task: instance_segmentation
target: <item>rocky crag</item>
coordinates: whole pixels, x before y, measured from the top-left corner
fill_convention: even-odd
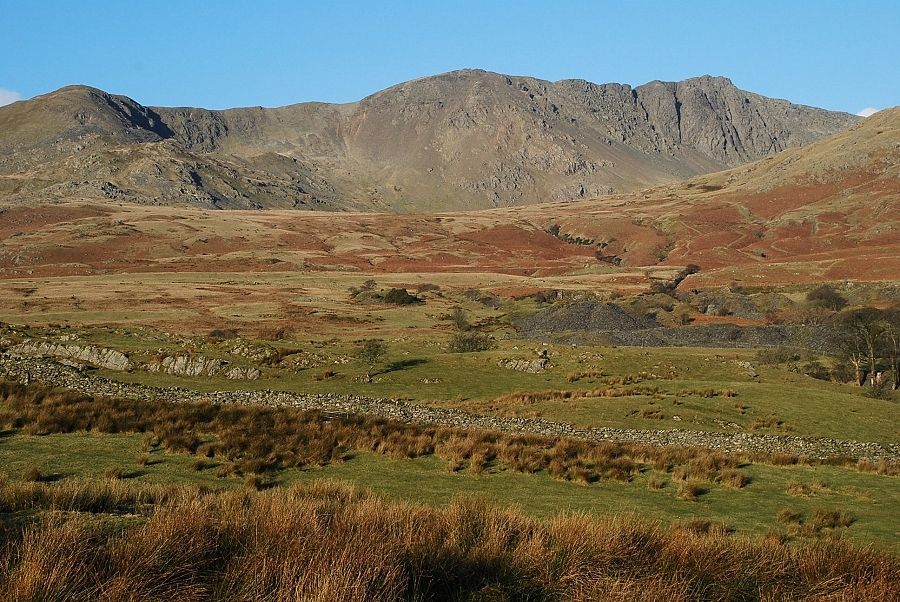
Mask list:
[[[214,208],[306,208],[411,211],[485,208],[577,199],[636,190],[746,163],[791,147],[805,145],[849,127],[857,117],[798,105],[740,90],[727,78],[705,76],[677,82],[654,81],[638,87],[573,80],[553,82],[466,69],[407,82],[349,104],[304,103],[277,108],[207,109],[146,107],[129,98],[78,85],[0,108],[0,199],[9,202],[77,197],[132,201],[151,204],[183,204]]]

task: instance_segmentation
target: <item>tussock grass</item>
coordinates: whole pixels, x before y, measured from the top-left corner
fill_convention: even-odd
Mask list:
[[[660,472],[672,472],[674,481],[697,481],[741,488],[749,484],[749,477],[736,469],[748,461],[768,462],[767,455],[735,456],[707,450],[613,442],[595,443],[581,440],[406,424],[389,420],[356,415],[336,416],[290,408],[204,404],[168,404],[88,397],[70,392],[0,382],[0,406],[7,410],[18,428],[29,434],[64,433],[91,431],[102,433],[144,433],[138,464],[151,462],[149,453],[159,449],[197,456],[196,470],[215,468],[218,477],[247,479],[249,475],[260,475],[259,483],[268,488],[274,474],[283,469],[325,466],[343,462],[355,452],[372,452],[396,459],[409,459],[435,455],[447,463],[447,470],[489,475],[502,470],[531,474],[545,471],[553,477],[584,485],[604,480],[629,481],[649,466]],[[889,474],[896,468],[886,464],[875,469]],[[846,466],[860,468],[856,461],[846,461]],[[791,457],[787,463],[802,461]]]
[[[833,489],[826,483],[820,480],[809,482],[803,482],[793,481],[789,482],[787,489],[787,493],[792,496],[799,497],[810,497],[822,495],[826,495],[835,493]]]
[[[627,516],[601,519],[572,514],[541,522],[514,510],[496,508],[483,501],[459,498],[441,509],[386,501],[359,489],[330,481],[260,492],[246,491],[213,494],[183,487],[166,496],[156,487],[148,495],[130,487],[130,499],[155,499],[136,520],[112,529],[106,520],[85,520],[82,515],[53,513],[25,526],[0,531],[0,598],[9,602],[71,600],[218,600],[226,602],[250,600],[383,601],[424,600],[604,600],[608,601],[782,599],[827,600],[891,600],[900,596],[900,563],[895,556],[852,546],[838,539],[802,541],[787,546],[781,537],[749,538],[733,535],[727,525],[705,520],[689,521],[671,528]],[[93,496],[99,492],[97,484],[80,484]],[[822,522],[840,524],[841,519],[823,515]],[[47,490],[61,485],[32,485]]]
[[[505,404],[528,405],[548,401],[565,401],[590,398],[603,398],[624,397],[640,395],[653,395],[659,393],[658,387],[645,385],[634,385],[632,386],[611,386],[604,388],[581,390],[551,390],[534,392],[524,391],[518,391],[506,394],[494,399],[494,403]]]
[[[585,485],[604,479],[629,481],[648,463],[663,471],[690,463],[690,472],[703,471],[703,478],[712,481],[720,469],[737,467],[738,459],[724,460],[723,456],[705,451],[616,443],[592,443],[578,440],[448,428],[432,428],[361,416],[329,416],[316,412],[284,408],[195,404],[165,404],[89,397],[64,391],[0,383],[0,400],[10,409],[19,428],[30,434],[94,431],[104,433],[145,432],[141,447],[145,455],[157,448],[198,456],[197,470],[215,466],[222,477],[271,474],[285,468],[320,466],[341,462],[353,451],[375,452],[396,459],[436,455],[446,461],[450,472],[466,469],[477,475],[503,469],[526,473],[547,471],[551,476]]]

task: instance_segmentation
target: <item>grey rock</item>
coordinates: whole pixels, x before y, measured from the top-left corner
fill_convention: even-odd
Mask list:
[[[229,367],[229,362],[221,359],[211,358],[202,355],[184,354],[177,354],[164,357],[159,361],[146,364],[145,369],[151,372],[190,377],[203,376],[209,377],[223,374],[226,378],[236,380],[257,380],[261,375],[261,371],[254,367],[241,367],[237,366]]]
[[[63,344],[45,341],[26,341],[12,347],[10,350],[14,353],[22,355],[43,355],[84,362],[95,366],[118,371],[129,371],[133,369],[134,365],[125,354],[116,350],[92,346],[84,346]]]

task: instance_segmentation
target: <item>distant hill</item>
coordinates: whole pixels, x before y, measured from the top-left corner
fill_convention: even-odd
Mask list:
[[[778,282],[854,279],[896,280],[900,269],[900,107],[882,111],[837,134],[802,148],[797,148],[736,168],[626,195],[615,195],[581,202],[522,208],[517,217],[551,230],[561,239],[587,241],[602,248],[602,255],[624,265],[684,265],[692,262],[703,266],[704,273],[691,278],[694,283],[727,283],[732,279],[758,285]]]
[[[0,108],[0,201],[37,200],[78,197],[115,199],[142,203],[227,208],[300,208],[411,211],[476,209],[579,199],[631,191],[737,166],[788,148],[806,145],[850,126],[858,117],[797,105],[739,90],[726,78],[706,76],[673,83],[655,81],[638,87],[571,80],[552,82],[467,69],[403,83],[351,104],[304,103],[278,108],[207,109],[145,107],[128,98],[79,85]]]
[[[477,211],[431,214],[343,213],[307,211],[209,211],[180,207],[153,207],[76,197],[60,203],[40,205],[0,203],[0,279],[135,272],[199,272],[332,271],[359,276],[382,273],[410,274],[403,282],[416,282],[413,273],[471,273],[491,283],[490,274],[508,274],[539,279],[525,286],[637,290],[654,274],[675,274],[690,263],[701,269],[680,285],[689,288],[736,284],[763,286],[831,281],[896,281],[900,270],[900,112],[899,108],[880,112],[827,139],[732,169],[638,192],[586,200]]]

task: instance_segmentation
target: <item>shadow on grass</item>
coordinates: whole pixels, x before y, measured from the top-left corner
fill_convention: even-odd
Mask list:
[[[405,370],[411,368],[428,363],[428,360],[420,358],[412,358],[389,363],[381,373],[386,373]]]

